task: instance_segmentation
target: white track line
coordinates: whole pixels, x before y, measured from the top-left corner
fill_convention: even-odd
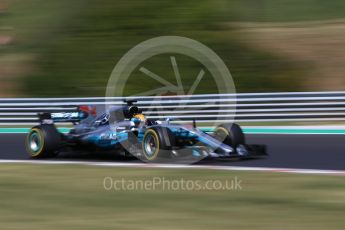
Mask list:
[[[222,166],[200,165],[191,165],[169,164],[155,164],[133,163],[104,162],[73,161],[60,161],[44,160],[46,161],[38,160],[0,160],[0,164],[7,164],[14,163],[25,164],[48,165],[83,165],[90,166],[113,167],[119,167],[142,168],[151,168],[174,169],[208,169],[215,170],[238,171],[246,171],[267,172],[284,173],[305,174],[324,175],[328,175],[345,176],[345,170],[326,170],[304,169],[280,168],[256,167],[251,167],[229,166]]]

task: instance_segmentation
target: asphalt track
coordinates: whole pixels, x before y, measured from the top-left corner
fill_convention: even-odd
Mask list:
[[[200,165],[242,166],[247,167],[261,167],[284,168],[307,169],[336,170],[345,170],[345,135],[304,135],[300,134],[296,135],[275,135],[261,134],[259,135],[247,135],[248,143],[264,144],[267,145],[269,156],[263,159],[241,160],[205,160],[198,163]],[[6,134],[0,134],[0,160],[30,160],[25,151],[24,141],[25,134]],[[116,155],[102,154],[73,153],[68,152],[60,154],[55,160],[98,161],[125,162],[139,162],[135,160],[126,160]]]

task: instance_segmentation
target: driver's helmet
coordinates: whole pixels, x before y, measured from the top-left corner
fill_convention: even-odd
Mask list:
[[[146,119],[144,114],[134,114],[132,120],[135,122],[139,122],[137,123],[142,122],[146,122]]]

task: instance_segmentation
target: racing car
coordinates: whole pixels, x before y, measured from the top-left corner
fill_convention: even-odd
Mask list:
[[[31,158],[46,158],[56,156],[58,153],[67,149],[86,151],[94,150],[101,151],[114,151],[126,156],[132,155],[146,162],[167,162],[172,161],[176,162],[180,159],[188,159],[219,158],[249,158],[266,156],[266,149],[264,145],[250,145],[246,144],[244,133],[239,125],[230,123],[220,125],[211,132],[207,132],[196,127],[196,123],[194,120],[192,125],[184,125],[172,123],[170,119],[162,120],[164,121],[147,119],[141,110],[134,103],[137,101],[126,101],[121,105],[112,107],[98,114],[96,106],[78,106],[76,111],[68,112],[62,112],[42,113],[38,114],[39,118],[40,124],[32,128],[26,138],[26,149]],[[72,122],[75,126],[67,133],[63,133],[59,132],[55,124],[61,122]]]

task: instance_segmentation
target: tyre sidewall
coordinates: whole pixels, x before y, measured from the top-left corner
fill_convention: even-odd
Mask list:
[[[176,144],[175,138],[172,132],[169,128],[156,126],[158,127],[152,127],[150,128],[145,132],[142,147],[145,160],[151,162],[158,162],[163,160],[171,155],[171,151],[172,149]],[[153,157],[147,155],[145,148],[145,141],[148,134],[149,134],[153,135],[157,142],[157,153],[156,151]]]
[[[39,125],[41,126],[37,126],[33,127],[27,137],[26,142],[26,148],[28,152],[32,158],[36,158],[51,157],[56,155],[58,150],[61,143],[61,135],[57,130],[54,125]],[[30,147],[30,138],[33,133],[37,133],[38,136],[40,141],[40,147],[38,151],[34,153]]]
[[[238,124],[230,123],[226,124],[219,125],[216,129],[215,132],[215,134],[218,130],[222,132],[227,132],[227,134],[224,140],[222,140],[223,143],[235,148],[239,145],[244,145],[245,143],[245,136],[242,129],[241,128]]]

